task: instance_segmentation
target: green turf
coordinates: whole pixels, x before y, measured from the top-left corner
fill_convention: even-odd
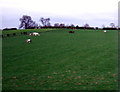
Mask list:
[[[27,33],[34,32],[44,32],[53,30],[53,29],[46,28],[48,29],[38,29],[40,30],[34,29],[27,29],[15,30],[6,30],[2,32],[3,35],[10,34],[12,35],[13,33],[20,34],[22,32],[29,32]],[[55,30],[57,29],[54,29],[54,31]],[[0,31],[0,33],[1,33],[1,32]]]
[[[118,67],[117,62],[118,36],[118,32],[116,31],[110,31],[106,33],[103,32],[103,30],[97,30],[99,31],[93,30],[75,30],[75,34],[70,34],[67,32],[71,29],[56,29],[52,31],[43,33],[42,32],[40,36],[30,36],[30,38],[32,39],[32,43],[26,43],[26,40],[29,36],[30,35],[24,35],[12,37],[7,37],[2,39],[3,42],[2,47],[3,53],[2,51],[3,57],[3,78],[2,76],[3,82],[3,90],[117,90],[117,83],[118,85],[117,78]],[[43,29],[36,29],[37,32]]]

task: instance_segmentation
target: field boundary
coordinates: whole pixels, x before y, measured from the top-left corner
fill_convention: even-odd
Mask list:
[[[17,36],[26,35],[30,35],[28,34],[34,32],[32,31],[28,31],[30,32],[25,31],[23,32],[16,33],[14,32],[15,33],[4,34],[0,35],[0,38],[12,37]],[[44,33],[53,31],[55,30],[44,30],[46,31],[37,32],[40,33]]]

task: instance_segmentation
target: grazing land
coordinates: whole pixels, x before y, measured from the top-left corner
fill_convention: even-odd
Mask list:
[[[69,33],[69,31],[74,31],[71,29],[36,29],[32,30],[28,29],[30,30],[21,30],[5,31],[4,30],[3,35],[15,33],[19,33],[18,34],[22,31],[33,32],[40,32],[40,36],[18,35],[10,37],[6,37],[2,38],[2,65],[3,71],[2,75],[3,75],[2,79],[3,83],[3,90],[117,90],[118,86],[118,80],[117,76],[118,70],[118,56],[117,58],[118,50],[118,31],[112,31],[110,30],[105,33],[101,30],[73,30],[76,32],[72,33]],[[31,38],[32,42],[30,43],[26,43],[26,38]]]

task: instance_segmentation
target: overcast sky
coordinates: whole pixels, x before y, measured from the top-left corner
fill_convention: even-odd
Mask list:
[[[19,18],[20,18],[24,15],[28,15],[32,17],[32,19],[38,23],[38,24],[42,25],[39,21],[39,20],[41,17],[48,18],[48,16],[51,20],[51,24],[53,25],[56,23],[63,23],[67,25],[73,24],[76,25],[82,26],[87,23],[91,26],[96,27],[94,26],[102,27],[103,23],[105,26],[109,26],[110,23],[115,23],[115,25],[118,25],[118,4],[119,0],[0,0],[0,29],[2,29],[8,27],[16,27],[18,28],[20,23]]]

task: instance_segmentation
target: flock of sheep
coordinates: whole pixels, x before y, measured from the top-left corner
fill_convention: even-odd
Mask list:
[[[37,32],[32,32],[34,33],[30,33],[29,36],[33,36],[31,35],[35,36],[39,36],[41,35]],[[29,37],[26,41],[27,43],[31,43],[31,39]],[[74,33],[74,31],[70,31],[69,33]],[[104,34],[105,33],[108,31],[104,30]]]
[[[40,34],[36,32],[32,32],[34,33],[30,33],[29,36],[33,36],[31,35],[36,36],[40,36]],[[31,43],[31,39],[29,37],[26,41],[27,43]]]

